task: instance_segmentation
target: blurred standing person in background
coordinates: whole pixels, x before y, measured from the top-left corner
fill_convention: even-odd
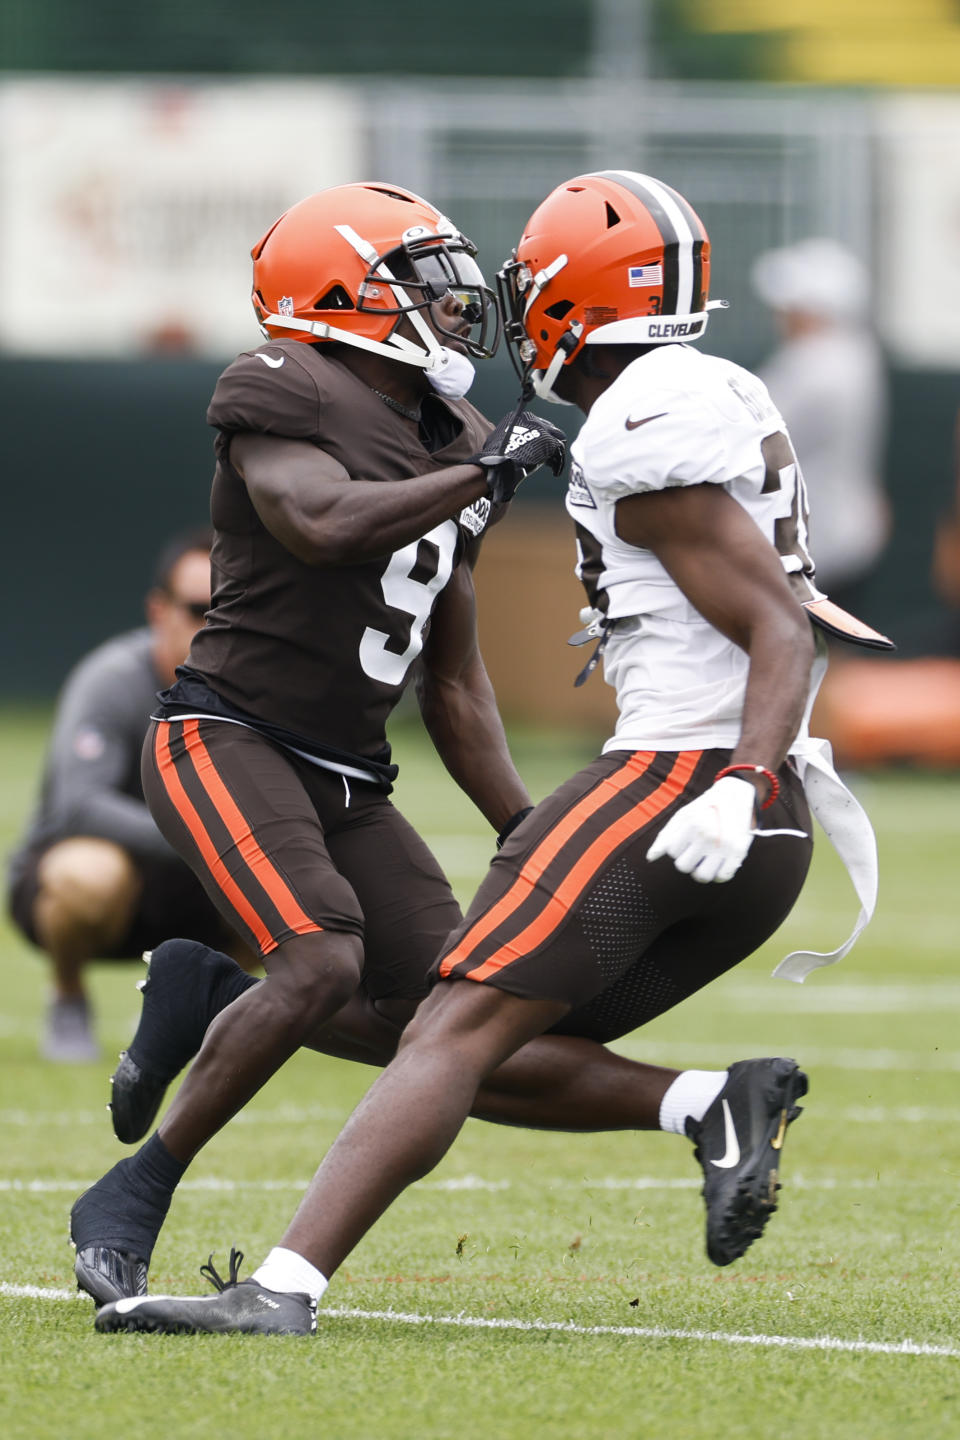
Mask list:
[[[171,684],[210,603],[210,530],[197,529],[171,539],[157,559],[154,583],[146,597],[146,625],[107,640],[82,659],[68,676],[58,700],[38,804],[20,845],[9,861],[8,902],[15,925],[51,961],[54,986],[41,1043],[43,1057],[60,1062],[92,1061],[99,1055],[82,970],[91,959],[134,959],[174,929],[224,945],[232,935],[190,870],[162,837],[145,804],[140,779],[140,751],[157,690]]]
[[[837,603],[856,610],[858,600],[853,589],[871,570],[887,543],[892,518],[882,479],[888,401],[882,351],[867,321],[869,282],[866,270],[855,256],[831,239],[813,238],[762,253],[753,264],[752,279],[756,294],[773,310],[782,343],[758,370],[786,422],[790,437],[802,461],[812,517],[811,540],[817,559],[817,584]]]
[[[953,505],[939,520],[935,536],[932,579],[937,593],[951,607],[960,607],[960,412],[958,412],[955,427],[953,459],[954,471]]]

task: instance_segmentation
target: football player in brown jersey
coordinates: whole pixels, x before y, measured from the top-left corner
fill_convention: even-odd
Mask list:
[[[561,469],[562,432],[519,409],[494,429],[463,397],[476,358],[494,349],[500,320],[468,240],[429,203],[395,186],[360,184],[323,191],[288,210],[253,250],[253,303],[268,343],[239,357],[220,377],[207,417],[216,430],[212,607],[175,685],[162,695],[143,754],[144,791],[160,830],[194,869],[225,917],[262,957],[268,978],[258,983],[216,952],[188,941],[166,941],[152,956],[140,1029],[113,1082],[114,1123],[123,1140],[139,1139],[152,1120],[167,1082],[200,1049],[157,1134],[77,1200],[71,1222],[79,1283],[100,1302],[144,1292],[150,1255],[176,1184],[195,1153],[300,1045],[383,1064],[428,986],[428,970],[461,912],[430,850],[387,798],[395,772],[385,734],[386,719],[414,674],[422,716],[442,760],[503,841],[529,810],[529,796],[511,761],[494,697],[477,647],[472,566],[483,531],[502,511],[524,473],[542,463]],[[656,1127],[660,1094],[676,1072],[631,1064],[587,1038],[543,1037],[486,1083],[475,1108],[490,1119],[571,1129]]]

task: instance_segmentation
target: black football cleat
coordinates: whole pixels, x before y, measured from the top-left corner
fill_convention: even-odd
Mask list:
[[[76,1251],[75,1270],[79,1288],[89,1294],[97,1305],[147,1293],[148,1269],[154,1246],[168,1210],[172,1193],[144,1193],[135,1180],[136,1157],[124,1157],[93,1185],[81,1194],[71,1207],[69,1238]]]
[[[703,1196],[706,1207],[706,1245],[708,1257],[715,1265],[725,1266],[739,1258],[760,1235],[777,1206],[780,1154],[788,1125],[802,1112],[796,1101],[808,1091],[808,1079],[793,1059],[767,1058],[737,1062],[729,1068],[726,1082],[700,1122],[687,1119],[686,1133],[695,1143],[695,1156],[704,1172]]]
[[[147,1295],[148,1263],[130,1252],[98,1245],[77,1249],[74,1268],[79,1290],[91,1296],[98,1308],[104,1305],[128,1297]]]
[[[114,1133],[122,1143],[133,1144],[142,1138],[150,1128],[158,1112],[169,1084],[170,1080],[143,1070],[136,1063],[128,1051],[122,1051],[114,1073],[110,1078],[111,1094],[109,1105]]]
[[[147,978],[138,985],[142,993],[142,1008],[137,1030],[127,1050],[123,1051],[111,1080],[110,1112],[114,1131],[121,1143],[133,1144],[145,1137],[158,1112],[169,1085],[200,1049],[208,1025],[223,1008],[257,981],[223,953],[197,941],[179,938],[164,941],[143,957],[148,966]]]
[[[230,1257],[230,1280],[223,1282],[210,1261],[201,1270],[217,1288],[218,1294],[202,1297],[173,1297],[169,1296],[129,1297],[104,1306],[96,1315],[95,1326],[99,1332],[135,1331],[182,1334],[209,1333],[275,1335],[309,1335],[316,1331],[316,1301],[307,1294],[272,1291],[250,1279],[240,1282],[236,1278],[242,1254],[232,1249]]]

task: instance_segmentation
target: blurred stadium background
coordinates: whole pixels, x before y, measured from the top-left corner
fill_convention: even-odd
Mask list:
[[[51,697],[70,662],[103,637],[139,620],[150,562],[168,532],[206,517],[212,438],[203,415],[217,373],[233,354],[258,342],[248,298],[250,245],[283,208],[313,190],[354,178],[391,178],[445,207],[477,242],[488,278],[511,247],[532,207],[554,184],[586,168],[621,166],[654,172],[690,197],[705,220],[715,246],[714,294],[732,299],[704,345],[750,366],[773,345],[769,317],[748,287],[750,263],[762,249],[817,233],[835,236],[867,261],[875,283],[875,321],[889,358],[893,408],[886,476],[895,511],[895,537],[864,601],[865,618],[896,636],[902,657],[960,654],[960,627],[929,581],[936,517],[952,503],[952,435],[960,395],[960,6],[953,0],[816,0],[507,0],[451,9],[368,0],[361,10],[308,0],[171,0],[163,7],[132,6],[119,0],[8,0],[0,13],[0,382],[4,419],[6,512],[1,699]],[[602,684],[571,691],[580,656],[562,647],[581,603],[558,493],[550,478],[531,482],[482,566],[485,647],[508,716],[604,723],[611,703]],[[513,376],[503,355],[480,375],[472,399],[495,414],[513,401]]]

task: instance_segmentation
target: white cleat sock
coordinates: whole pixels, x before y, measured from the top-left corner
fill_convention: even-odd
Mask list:
[[[252,1277],[258,1284],[279,1293],[290,1293],[309,1294],[316,1302],[321,1299],[329,1283],[326,1277],[300,1254],[284,1247],[274,1247]]]
[[[688,1118],[700,1121],[727,1081],[728,1071],[687,1070],[681,1072],[665,1093],[661,1102],[659,1117],[660,1130],[685,1135],[685,1123]]]

